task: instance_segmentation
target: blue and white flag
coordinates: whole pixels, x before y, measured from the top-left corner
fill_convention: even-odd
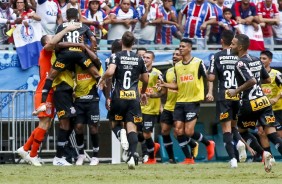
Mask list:
[[[38,64],[39,55],[42,48],[40,41],[40,40],[42,36],[42,28],[40,22],[31,22],[28,27],[26,27],[22,24],[18,24],[15,29],[13,33],[13,36],[17,53],[20,61],[21,67],[23,69],[27,69]]]

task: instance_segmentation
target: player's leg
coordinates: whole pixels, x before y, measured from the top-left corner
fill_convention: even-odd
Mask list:
[[[169,157],[170,161],[174,163],[175,163],[175,160],[173,152],[173,143],[170,136],[170,132],[173,124],[173,120],[172,113],[174,113],[166,110],[164,110],[161,115],[160,119],[161,125],[161,132],[163,139],[164,145]]]

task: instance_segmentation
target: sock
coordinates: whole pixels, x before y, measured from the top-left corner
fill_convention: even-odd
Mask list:
[[[195,140],[190,138],[191,137],[187,137],[187,140],[188,144],[191,148],[195,148],[196,146],[196,141]]]
[[[152,139],[153,138],[148,138],[150,139],[145,139],[146,144],[147,148],[147,153],[148,151],[149,158],[154,159],[154,143]]]
[[[142,156],[145,157],[143,156],[148,155],[147,146],[146,145],[146,141],[145,140],[142,132],[139,132],[138,135],[138,142],[141,142]]]
[[[162,135],[165,148],[168,154],[169,158],[169,159],[173,159],[174,161],[173,147],[173,143],[171,139],[170,135]]]
[[[50,89],[51,91],[53,80],[47,78],[45,82],[44,86],[42,90],[42,96],[41,103],[45,103],[47,99]]]
[[[241,140],[242,137],[241,137],[240,133],[239,133],[237,128],[236,127],[232,127],[232,130],[233,138],[235,142],[236,145],[238,141]]]
[[[118,125],[113,128],[112,129],[113,132],[118,140],[120,140],[120,131],[122,128],[122,127]]]
[[[177,136],[177,139],[179,143],[179,145],[181,148],[186,158],[192,158],[191,154],[188,149],[187,142],[187,137],[183,135],[179,136]]]
[[[34,140],[32,146],[31,152],[30,153],[30,157],[34,157],[38,155],[37,154],[39,148],[41,144],[44,139],[44,137],[46,132],[47,131],[43,129],[38,127],[37,130],[34,135]]]
[[[273,132],[275,133],[268,134],[267,136],[271,142],[275,145],[275,147],[279,152],[282,156],[282,139],[278,136],[277,132]]]
[[[262,155],[264,150],[263,149],[258,142],[258,141],[255,136],[248,132],[243,132],[245,133],[241,133],[242,138],[246,141],[246,143],[260,155]]]
[[[35,128],[26,142],[23,147],[25,151],[27,151],[31,148],[31,144],[32,145],[34,140],[34,136],[37,130],[37,128]]]
[[[204,146],[208,146],[210,143],[201,133],[194,131],[194,133],[192,137],[191,138],[197,141],[199,141],[203,143],[204,144],[206,145]]]
[[[61,158],[63,157],[64,153],[64,148],[67,141],[68,130],[64,130],[60,128],[59,127],[57,142],[57,148],[56,157]]]
[[[99,134],[97,133],[93,134],[91,134],[91,139],[93,147],[93,157],[98,157],[99,147]]]
[[[232,140],[232,134],[229,132],[227,132],[223,134],[223,139],[227,153],[228,153],[230,159],[236,158],[235,155],[234,148],[234,144]]]
[[[84,135],[82,134],[75,134],[75,137],[76,141],[79,154],[84,154]]]
[[[262,149],[265,149],[263,150],[270,152],[272,155],[271,148],[270,147],[266,147]]]
[[[133,156],[133,155],[136,151],[137,146],[138,142],[138,140],[137,133],[135,132],[130,132],[129,134],[128,132],[127,138],[128,136],[129,148],[129,153],[130,155],[128,156]]]

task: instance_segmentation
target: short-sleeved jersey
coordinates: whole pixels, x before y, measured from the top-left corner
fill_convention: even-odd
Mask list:
[[[37,87],[36,92],[42,92],[45,82],[52,65],[51,66],[51,61],[52,55],[56,54],[52,51],[48,51],[44,49],[42,49],[40,53],[39,60],[39,70],[40,80]],[[52,92],[54,91],[52,90],[51,90]]]
[[[147,73],[146,67],[143,59],[133,52],[131,51],[122,51],[115,54],[112,54],[110,58],[109,65],[114,64],[116,65],[116,69],[114,74],[113,77],[113,85],[112,99],[129,100],[134,100],[139,99],[138,85],[139,77],[140,74]]]
[[[177,98],[178,91],[177,90],[169,89],[168,87],[167,92],[167,96],[165,106],[164,104],[164,109],[170,111],[174,111],[175,106]],[[175,79],[174,67],[172,67],[168,69],[165,75],[164,80],[164,81],[168,83],[172,83]]]
[[[269,75],[271,79],[271,83],[266,84],[262,84],[262,89],[265,95],[270,99],[275,97],[279,95],[282,91],[281,81],[278,79],[281,74],[278,70],[272,69],[271,69],[269,73]],[[282,110],[282,99],[280,98],[277,103],[275,103],[272,107],[274,111],[278,110]]]
[[[175,64],[175,70],[176,80],[178,88],[178,94],[176,103],[177,102],[198,102],[202,100],[204,100],[204,85],[203,76],[206,76],[206,69],[201,59],[195,57],[194,56],[188,64],[183,64],[183,61],[179,61],[179,62]]]
[[[82,36],[86,36],[89,40],[91,36],[94,36],[89,27],[84,24],[81,24],[81,27],[73,31],[68,32],[62,39],[61,41],[64,42],[79,43],[79,37]],[[68,22],[61,24],[58,28],[56,34],[60,32],[64,29],[70,24],[76,23],[78,22]]]
[[[148,94],[152,94],[157,93],[157,87],[156,87],[158,79],[163,79],[161,71],[155,68],[151,68],[153,69],[149,72],[149,79],[147,88],[146,93]],[[156,115],[158,115],[160,111],[161,99],[159,98],[150,98],[149,97],[148,102],[146,105],[142,105],[141,108],[143,114]],[[138,88],[142,88],[142,82],[139,82],[138,86],[140,87]]]
[[[99,100],[99,97],[97,91],[97,86],[96,88],[97,81],[91,75],[87,70],[83,70],[80,66],[76,65],[75,69],[76,75],[75,74],[76,78],[75,77],[76,84],[75,91],[76,101],[78,100],[82,102],[85,101],[95,101]],[[101,67],[99,71],[100,75],[104,74],[103,73],[103,68]]]
[[[242,93],[241,97],[243,101],[248,101],[257,99],[264,96],[263,92],[260,86],[261,86],[261,79],[263,80],[268,78],[269,77],[268,73],[259,58],[251,56],[248,54],[240,58],[239,59],[237,63],[235,65],[235,74],[238,86],[242,85],[247,81],[253,78],[255,78],[257,82],[254,86],[242,92]]]
[[[239,96],[236,98],[232,98],[228,97],[225,93],[227,89],[236,89],[237,85],[236,79],[235,76],[235,64],[236,64],[238,60],[238,56],[235,56],[232,54],[230,49],[225,49],[221,51],[216,53],[211,59],[210,64],[208,71],[209,74],[217,75],[218,77],[218,90],[217,99],[218,101],[227,100],[239,100]]]

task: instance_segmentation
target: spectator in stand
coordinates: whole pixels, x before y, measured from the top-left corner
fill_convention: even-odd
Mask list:
[[[59,5],[57,2],[58,1],[50,0],[38,0],[37,3],[37,8],[36,10],[37,14],[42,18],[41,23],[43,30],[43,35],[47,35],[45,34],[51,35],[55,35],[56,30],[58,25],[59,25],[63,22]],[[36,0],[32,0],[30,1],[34,1]]]
[[[181,32],[183,33],[183,37],[192,39],[193,43],[197,45],[198,45],[199,48],[204,49],[205,47],[205,42],[206,30],[207,26],[216,23],[216,19],[214,11],[211,4],[204,0],[197,0],[190,2],[183,6],[179,14],[178,21],[178,25],[182,25],[182,21],[184,14],[186,17],[186,21],[184,27],[180,26],[181,28]]]
[[[114,40],[119,39],[121,39],[122,35],[127,31],[132,31],[134,25],[137,23],[138,19],[138,14],[136,10],[130,4],[130,0],[122,0],[121,4],[113,9],[112,10],[110,14],[111,23],[111,27],[109,28],[108,37],[108,44],[111,44]]]
[[[237,22],[233,19],[232,18],[232,10],[229,8],[225,8],[223,11],[223,17],[222,21],[221,21],[218,23],[223,29],[228,30],[232,30],[234,33],[235,31],[238,32],[240,35],[240,31],[239,31]]]
[[[273,25],[273,29],[275,36],[275,44],[282,44],[282,0],[278,0],[278,5],[279,15],[279,19],[280,21],[278,25]]]
[[[219,25],[219,22],[221,22],[223,18],[223,9],[225,8],[223,4],[224,2],[224,0],[216,0],[213,4],[212,2],[212,6],[214,9],[215,14],[216,18],[216,24],[211,25],[211,27],[209,37],[208,43],[213,44],[220,44],[222,30]]]
[[[88,25],[96,37],[96,41],[98,45],[102,36],[103,36],[107,34],[107,30],[102,26],[105,24],[109,24],[110,22],[110,20],[108,16],[100,7],[101,6],[99,2],[99,0],[89,0],[89,2],[88,9],[83,12],[81,22],[87,25]]]
[[[23,24],[26,26],[28,26],[28,23],[32,20],[40,21],[41,19],[41,17],[36,14],[30,7],[28,4],[27,0],[16,0],[14,3],[14,8],[16,8],[17,12],[17,16],[22,19]]]
[[[273,38],[272,24],[273,25],[279,25],[280,22],[278,9],[275,3],[272,3],[272,0],[266,0],[263,2],[261,2],[257,4],[257,12],[260,23],[260,24],[262,28],[264,43],[266,45],[271,45],[274,43]]]
[[[83,11],[87,9],[88,9],[89,1],[90,0],[78,0],[78,4],[79,2],[80,4],[81,11]],[[105,11],[107,15],[109,14],[111,10],[109,6],[105,3],[105,0],[100,0],[100,7]]]
[[[139,31],[140,37],[138,43],[142,45],[147,44],[151,44],[152,41],[154,41],[156,32],[156,27],[158,24],[162,24],[163,18],[163,16],[159,8],[158,4],[152,2],[152,0],[145,0],[144,3],[144,5],[139,5],[139,11],[141,12],[138,12],[140,17],[140,23],[142,23],[135,26],[140,28],[140,33]]]
[[[258,22],[259,22],[256,9],[256,5],[255,4],[250,2],[250,0],[242,0],[241,2],[237,2],[233,4],[232,8],[231,8],[233,12],[233,16],[235,17],[238,24],[242,24],[251,25],[253,26],[255,30],[258,30]]]
[[[67,3],[68,5],[69,0],[58,0],[58,4],[61,11],[61,14],[63,22],[67,22],[66,13],[67,7]]]
[[[17,23],[19,22],[15,22],[16,18],[17,17],[12,8],[10,8],[10,1],[8,0],[2,0],[0,3],[0,13],[1,11],[0,18],[0,44],[7,44],[8,42],[8,37],[6,36],[6,32],[11,28],[11,24]]]
[[[158,44],[163,44],[168,45],[172,44],[172,37],[174,36],[180,40],[182,36],[180,31],[178,30],[179,26],[177,23],[177,13],[175,8],[173,5],[173,1],[171,0],[163,0],[163,6],[160,7],[160,10],[163,15],[163,19],[164,18],[162,22],[163,24],[157,26],[156,36],[155,43]]]

